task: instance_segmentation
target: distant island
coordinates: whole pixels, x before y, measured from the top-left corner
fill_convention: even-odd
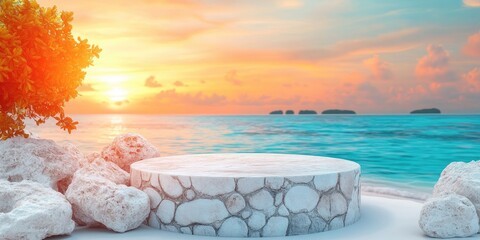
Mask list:
[[[310,114],[314,115],[318,113],[317,112],[313,110],[300,110],[298,114],[301,115],[306,115]]]
[[[282,115],[283,113],[283,111],[281,110],[276,110],[271,112],[270,111],[270,115]]]
[[[287,110],[285,113],[288,115],[290,115],[295,114],[293,110]]]
[[[325,110],[321,113],[324,114],[356,114],[356,112],[352,110],[348,110],[332,109],[327,109],[329,110]]]
[[[435,108],[431,108],[427,109],[419,109],[411,111],[410,114],[439,114],[442,112],[439,109]]]

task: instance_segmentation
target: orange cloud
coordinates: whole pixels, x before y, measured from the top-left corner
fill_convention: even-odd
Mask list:
[[[178,87],[182,87],[187,86],[181,81],[178,80],[174,82],[174,86]]]
[[[479,68],[475,68],[463,75],[463,80],[466,82],[465,91],[476,93],[480,93],[480,70]]]
[[[218,105],[226,101],[226,97],[222,95],[215,94],[206,94],[202,92],[192,93],[180,93],[173,89],[165,90],[159,93],[154,97],[154,101],[157,101],[165,103],[181,104],[188,105]]]
[[[393,73],[392,71],[389,63],[385,61],[380,59],[378,55],[374,55],[374,56],[363,61],[364,65],[369,68],[374,78],[378,80],[389,80],[393,78]]]
[[[228,82],[232,83],[234,85],[242,85],[242,81],[238,79],[237,75],[237,71],[236,70],[232,70],[228,72],[227,73],[225,76],[225,80]]]
[[[468,7],[480,7],[480,0],[463,0],[464,5]]]
[[[480,32],[479,32],[470,36],[467,41],[463,49],[463,53],[469,56],[480,57]]]
[[[154,76],[152,76],[148,77],[145,81],[144,86],[151,88],[158,88],[164,86],[156,80]]]
[[[430,80],[440,82],[456,81],[454,74],[449,67],[449,62],[450,56],[448,52],[440,45],[428,45],[426,51],[427,49],[427,54],[418,60],[415,72],[417,76],[422,79]]]
[[[80,92],[90,92],[95,91],[95,90],[92,85],[93,84],[82,84],[81,86],[76,89]]]

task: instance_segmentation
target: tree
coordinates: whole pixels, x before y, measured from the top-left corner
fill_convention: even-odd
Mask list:
[[[60,128],[69,132],[75,129],[78,122],[75,122],[64,114],[64,104],[78,95],[77,89],[87,73],[83,70],[93,64],[93,57],[98,58],[101,50],[98,46],[89,44],[86,39],[74,38],[71,33],[73,16],[72,12],[58,12],[56,7],[46,8],[42,7],[34,0],[0,0],[0,139],[4,140],[16,136],[29,137],[25,130],[25,118],[32,118],[38,126],[50,118],[54,118]]]

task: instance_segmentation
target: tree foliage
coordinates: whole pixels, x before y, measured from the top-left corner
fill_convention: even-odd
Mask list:
[[[25,118],[32,118],[38,126],[50,118],[54,118],[60,128],[69,132],[75,129],[78,123],[64,115],[64,104],[77,96],[77,88],[85,77],[85,68],[93,64],[93,58],[98,57],[101,50],[98,46],[90,45],[86,39],[74,38],[71,33],[73,16],[72,12],[59,12],[56,7],[48,8],[41,7],[35,0],[0,0],[0,139],[5,139],[15,136],[28,136],[25,131]]]

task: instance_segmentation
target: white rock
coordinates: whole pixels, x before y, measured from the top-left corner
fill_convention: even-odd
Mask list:
[[[450,193],[455,193],[459,195],[463,196],[467,198],[472,202],[476,209],[478,217],[480,214],[480,161],[472,161],[468,163],[460,162],[454,162],[448,165],[443,171],[441,175],[439,180],[434,187],[433,196],[439,196]]]
[[[353,171],[350,172],[340,173],[339,182],[340,188],[343,193],[348,200],[350,200],[353,193],[355,183],[355,176]]]
[[[123,169],[128,172],[130,171],[130,165],[133,163],[144,159],[158,157],[160,156],[158,149],[147,141],[146,139],[139,135],[134,133],[128,133],[116,137],[111,144],[107,146],[102,150],[101,155],[105,160],[113,162]]]
[[[148,219],[148,225],[154,228],[159,229],[160,229],[160,225],[161,225],[160,221],[155,213],[151,212]]]
[[[247,237],[248,235],[248,228],[245,222],[241,219],[237,217],[231,217],[227,219],[226,219],[223,223],[219,229],[218,234],[218,236],[225,237]]]
[[[39,183],[29,181],[15,182],[11,182],[0,180],[0,239],[43,239],[50,236],[69,234],[73,232],[75,224],[72,220],[72,212],[70,204],[63,195]]]
[[[281,189],[284,183],[284,178],[282,177],[267,177],[265,180],[265,186],[273,190],[277,190]]]
[[[265,226],[262,231],[262,237],[272,237],[285,236],[287,232],[288,224],[289,223],[288,218],[284,217],[271,217]]]
[[[187,200],[192,200],[194,199],[196,195],[194,191],[190,189],[189,189],[185,192],[185,196]]]
[[[316,191],[309,187],[304,185],[300,185],[292,187],[286,194],[284,201],[286,207],[291,211],[289,212],[298,213],[304,211],[308,212],[314,209],[317,204],[319,199],[319,195]]]
[[[112,230],[118,232],[123,232],[139,227],[148,216],[150,211],[149,196],[141,190],[123,185],[118,185],[107,179],[99,176],[91,175],[87,168],[82,168],[76,172],[70,185],[65,195],[72,205],[75,219],[80,225],[93,225],[100,223]]]
[[[260,189],[264,187],[264,182],[265,182],[264,178],[239,178],[237,182],[237,191],[242,194],[248,194]]]
[[[148,182],[149,182],[151,177],[151,173],[149,172],[148,172],[144,171],[146,172],[141,172],[141,177],[143,181]]]
[[[251,216],[252,212],[251,210],[245,210],[241,213],[241,217],[244,219],[247,219]]]
[[[272,206],[270,207],[265,210],[264,211],[265,214],[267,218],[269,218],[275,214],[277,210],[278,209],[274,206]]]
[[[150,202],[150,208],[153,209],[157,208],[161,201],[162,201],[162,197],[160,195],[155,189],[148,187],[142,190],[149,196]]]
[[[234,191],[235,187],[235,182],[233,178],[221,178],[199,177],[191,177],[192,186],[199,192],[207,195],[214,196],[228,193]]]
[[[322,218],[318,217],[313,217],[311,220],[311,225],[309,231],[309,233],[314,233],[323,232],[327,226],[328,225]]]
[[[337,185],[338,178],[338,174],[337,173],[333,173],[331,174],[327,174],[315,176],[314,183],[315,187],[317,190],[325,192],[333,188]]]
[[[181,185],[177,180],[172,177],[168,175],[159,175],[159,180],[161,187],[166,194],[173,198],[177,198],[182,195],[183,191],[183,187]]]
[[[167,224],[171,223],[172,219],[173,220],[175,209],[175,203],[169,200],[163,200],[160,204],[157,210],[156,215],[158,216],[162,223]]]
[[[250,231],[249,236],[249,237],[254,238],[260,238],[261,236],[261,235],[260,231]]]
[[[266,216],[262,212],[254,211],[248,220],[248,226],[253,230],[260,230],[266,223]]]
[[[136,188],[141,189],[142,185],[141,172],[137,170],[132,170],[130,174],[131,176],[131,180],[130,182],[131,186]]]
[[[191,231],[190,227],[181,227],[180,230],[181,233],[185,234],[189,234],[191,235],[192,233],[192,229]]]
[[[291,219],[289,227],[289,235],[294,235],[307,234],[309,231],[311,223],[312,223],[310,219],[307,214],[303,213],[301,213],[293,216]]]
[[[80,167],[80,163],[87,161],[77,148],[72,145],[68,145],[63,147],[50,140],[17,137],[0,141],[0,179],[4,179],[13,182],[18,182],[24,180],[31,180],[52,188],[56,190],[58,182],[62,180],[66,181],[60,188],[60,190],[65,190],[70,182],[70,180],[74,173]]]
[[[274,200],[272,196],[268,191],[264,190],[261,190],[248,197],[248,201],[251,207],[258,210],[264,210],[268,209],[274,205]]]
[[[333,230],[341,228],[345,227],[344,226],[343,218],[342,216],[338,216],[336,217],[330,221],[329,226],[329,230]]]
[[[186,176],[179,176],[177,177],[179,181],[184,188],[190,188],[191,186],[191,182],[190,177]]]
[[[214,228],[212,226],[202,225],[195,225],[193,228],[193,233],[194,235],[205,236],[216,236],[216,232]]]
[[[275,200],[274,204],[275,206],[279,206],[283,201],[283,192],[280,192],[275,195]]]
[[[246,205],[244,198],[239,194],[237,193],[233,193],[235,194],[230,195],[225,202],[227,209],[232,215],[236,214],[244,209]]]
[[[333,193],[327,195],[323,195],[318,204],[317,209],[317,210],[321,217],[326,220],[329,220],[339,215],[343,215],[347,210],[347,203],[345,199],[341,194],[337,192],[333,192]]]
[[[180,232],[178,228],[172,225],[161,225],[161,228],[160,229],[165,231],[174,232],[178,232],[176,233]]]
[[[479,230],[479,220],[474,205],[465,197],[455,194],[452,194],[429,199],[422,208],[419,221],[420,228],[424,231],[425,234],[431,237],[441,238],[466,237],[476,234]]]
[[[125,171],[112,162],[108,162],[101,158],[97,158],[82,168],[82,172],[88,172],[88,175],[100,177],[105,178],[111,181],[116,184],[130,185],[130,175]]]
[[[208,199],[199,199],[183,203],[178,206],[175,215],[175,221],[182,226],[186,226],[194,223],[205,224],[210,224],[224,219],[229,216],[229,214],[223,202],[219,200],[215,199],[212,200]]]
[[[287,216],[289,215],[289,211],[288,210],[285,206],[285,205],[282,204],[279,208],[278,211],[279,215],[282,216]]]
[[[312,181],[313,177],[314,176],[296,176],[294,177],[288,177],[287,179],[294,183],[307,183],[311,181]]]

